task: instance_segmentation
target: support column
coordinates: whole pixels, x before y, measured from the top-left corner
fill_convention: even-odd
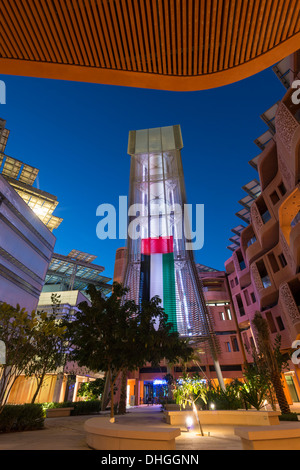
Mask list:
[[[54,389],[52,401],[55,403],[59,402],[60,398],[64,375],[63,372],[61,372],[57,374],[57,376],[56,381]]]
[[[217,359],[214,359],[214,364],[217,376],[218,381],[223,391],[225,391],[225,385],[221,369],[219,362]]]

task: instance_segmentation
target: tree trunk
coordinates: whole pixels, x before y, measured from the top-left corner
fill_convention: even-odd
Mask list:
[[[279,374],[274,372],[271,377],[272,383],[274,387],[275,392],[278,403],[280,409],[282,414],[289,414],[291,411],[285,395],[280,375]]]
[[[101,400],[101,411],[105,411],[106,408],[109,402],[109,389],[110,379],[109,372],[106,372],[105,379],[105,384],[104,389]]]
[[[118,413],[121,414],[126,414],[126,410],[127,392],[127,376],[128,372],[126,368],[122,371],[121,388],[120,399],[119,404],[119,408]]]
[[[112,421],[114,418],[114,386],[116,378],[117,377],[113,378],[113,375],[112,370],[109,370],[108,372],[110,380],[110,390],[111,406],[110,415]]]
[[[114,385],[112,379],[111,381],[111,385],[110,383],[111,389],[111,409],[110,414],[111,418],[114,418]]]
[[[34,404],[37,397],[43,383],[44,378],[46,373],[46,371],[45,370],[39,378],[37,378],[37,387],[32,399],[31,403]]]
[[[32,404],[34,404],[38,394],[41,387],[41,384],[43,379],[40,379],[40,381],[37,377],[37,387],[32,398],[31,403]]]

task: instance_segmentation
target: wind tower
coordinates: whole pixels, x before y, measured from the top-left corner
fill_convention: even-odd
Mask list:
[[[218,359],[219,351],[211,317],[204,297],[201,281],[198,276],[194,259],[193,250],[189,249],[190,241],[187,236],[189,227],[187,214],[185,210],[186,196],[181,156],[183,146],[180,125],[135,131],[129,132],[128,153],[131,157],[131,161],[128,218],[127,261],[124,283],[130,290],[127,296],[138,304],[145,300],[149,300],[156,295],[160,297],[162,306],[174,328],[183,337],[189,337],[192,342],[208,352],[212,356],[220,386],[225,387]]]

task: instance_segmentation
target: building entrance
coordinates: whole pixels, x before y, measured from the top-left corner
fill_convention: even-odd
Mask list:
[[[157,380],[149,381],[144,381],[144,398],[143,400],[144,404],[156,404],[161,403],[162,399],[168,395],[168,388],[167,383],[165,380],[155,379]]]

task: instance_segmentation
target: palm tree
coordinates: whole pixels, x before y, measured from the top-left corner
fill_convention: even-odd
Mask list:
[[[287,414],[291,412],[284,391],[281,376],[281,372],[282,362],[278,360],[278,356],[275,352],[271,341],[269,328],[266,320],[262,316],[260,312],[256,312],[253,321],[255,327],[257,332],[257,341],[259,352],[261,356],[267,367],[266,368],[269,374],[270,380],[273,386],[280,409],[282,414]]]

